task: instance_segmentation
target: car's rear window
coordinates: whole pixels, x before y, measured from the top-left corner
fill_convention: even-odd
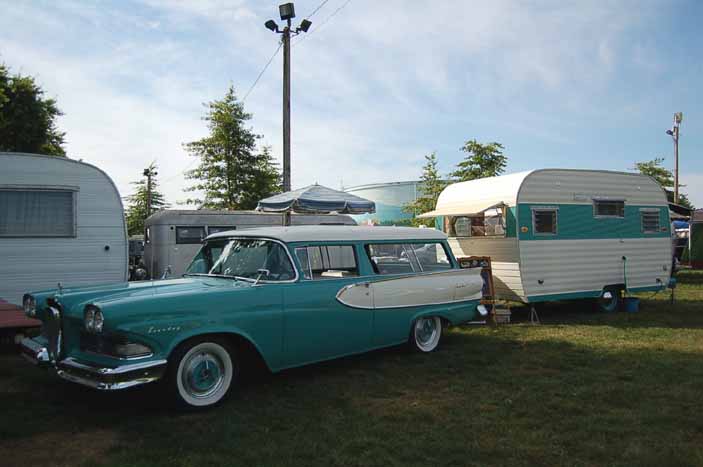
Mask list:
[[[422,272],[431,272],[451,269],[451,263],[445,249],[440,243],[409,243],[385,244],[366,244],[366,250],[372,265],[377,274],[404,274]]]

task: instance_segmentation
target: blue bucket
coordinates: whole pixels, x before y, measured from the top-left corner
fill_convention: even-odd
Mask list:
[[[625,312],[631,313],[635,313],[639,311],[640,299],[635,297],[625,297],[623,300],[623,308]]]

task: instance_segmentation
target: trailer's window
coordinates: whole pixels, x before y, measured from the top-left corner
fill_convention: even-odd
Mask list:
[[[416,272],[427,272],[448,269],[452,267],[446,252],[440,243],[425,243],[423,244],[370,244],[365,247],[375,272],[379,274],[404,274]]]
[[[176,244],[200,244],[205,237],[205,228],[202,226],[190,226],[186,227],[176,227]]]
[[[540,234],[555,235],[557,232],[557,209],[549,208],[551,209],[533,209],[532,213],[533,217],[533,226],[535,234]]]
[[[660,217],[659,210],[641,211],[641,217],[642,233],[658,233],[660,230]]]
[[[479,215],[450,217],[448,228],[448,235],[455,237],[493,237],[505,235],[505,223],[502,209],[492,209]]]
[[[296,248],[295,252],[302,269],[304,278],[316,280],[321,279],[329,279],[358,276],[358,268],[353,246],[349,245],[318,245],[312,246]]]
[[[0,236],[21,237],[76,237],[75,190],[28,190],[0,189]]]
[[[611,217],[624,218],[624,201],[608,200],[594,200],[594,217]]]
[[[236,230],[236,226],[208,226],[208,235],[225,231]]]

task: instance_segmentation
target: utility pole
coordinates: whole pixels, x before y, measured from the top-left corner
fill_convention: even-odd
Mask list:
[[[266,21],[265,28],[282,35],[282,41],[284,54],[283,63],[283,190],[286,192],[291,190],[291,153],[290,148],[291,140],[290,109],[291,86],[290,82],[291,74],[290,66],[291,62],[290,59],[291,37],[301,32],[307,32],[312,24],[308,19],[304,19],[296,29],[292,29],[292,20],[295,16],[294,3],[279,4],[279,12],[281,20],[286,22],[286,25],[281,32],[277,23],[273,20]]]
[[[143,174],[147,179],[147,199],[146,214],[145,218],[147,218],[151,215],[152,211],[152,177],[156,177],[157,173],[151,166],[144,170]]]
[[[287,27],[284,28],[282,37],[284,54],[283,61],[283,192],[291,191],[290,149],[290,41],[291,37],[290,33],[291,19],[287,19]]]
[[[674,144],[674,193],[674,203],[679,204],[679,135],[680,127],[683,117],[682,111],[674,114],[674,119],[672,129],[665,131],[672,137]]]

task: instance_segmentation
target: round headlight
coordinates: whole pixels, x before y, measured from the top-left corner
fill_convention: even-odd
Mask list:
[[[29,317],[34,318],[36,315],[36,302],[35,298],[31,295],[25,294],[23,298],[23,309],[25,314]]]
[[[98,309],[96,309],[94,315],[93,327],[94,331],[98,333],[102,332],[104,321],[104,319],[102,311]]]
[[[95,315],[95,308],[88,306],[84,312],[84,326],[87,331],[92,332],[94,331]]]

